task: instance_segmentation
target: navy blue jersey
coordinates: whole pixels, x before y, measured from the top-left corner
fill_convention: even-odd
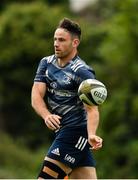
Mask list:
[[[46,83],[47,88],[46,97],[47,104],[50,111],[50,112],[58,115],[62,117],[61,124],[62,127],[73,126],[80,126],[86,124],[86,112],[83,105],[78,96],[78,88],[80,84],[83,80],[96,78],[95,77],[95,73],[92,68],[91,68],[82,60],[81,60],[79,56],[75,56],[66,66],[62,67],[58,66],[57,59],[55,55],[45,57],[40,61],[34,81],[37,82],[41,82]]]

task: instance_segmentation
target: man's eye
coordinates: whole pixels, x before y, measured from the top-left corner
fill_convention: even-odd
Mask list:
[[[59,41],[65,41],[65,39],[61,39],[63,38],[59,39]]]
[[[57,41],[62,42],[66,40],[63,38],[58,38],[60,39],[54,38],[54,41]]]

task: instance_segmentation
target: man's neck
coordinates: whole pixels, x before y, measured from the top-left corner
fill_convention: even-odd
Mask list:
[[[76,56],[77,52],[76,52],[71,55],[67,57],[63,58],[58,58],[58,65],[61,67],[63,67],[67,64]]]

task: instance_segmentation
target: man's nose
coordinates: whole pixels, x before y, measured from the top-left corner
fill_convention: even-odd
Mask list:
[[[58,47],[59,46],[59,42],[57,41],[55,41],[54,44],[55,47]]]

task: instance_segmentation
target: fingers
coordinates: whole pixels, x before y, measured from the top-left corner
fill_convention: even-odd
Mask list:
[[[101,148],[102,147],[102,143],[98,143],[92,146],[93,151],[94,150],[97,150]]]
[[[52,130],[55,130],[60,128],[60,121],[61,117],[57,115],[53,114],[48,115],[45,119],[45,122],[48,128]]]
[[[95,135],[91,135],[93,136],[89,137],[89,141],[88,139],[90,145],[93,147],[90,149],[96,150],[100,149],[102,147],[103,139],[100,137]]]

